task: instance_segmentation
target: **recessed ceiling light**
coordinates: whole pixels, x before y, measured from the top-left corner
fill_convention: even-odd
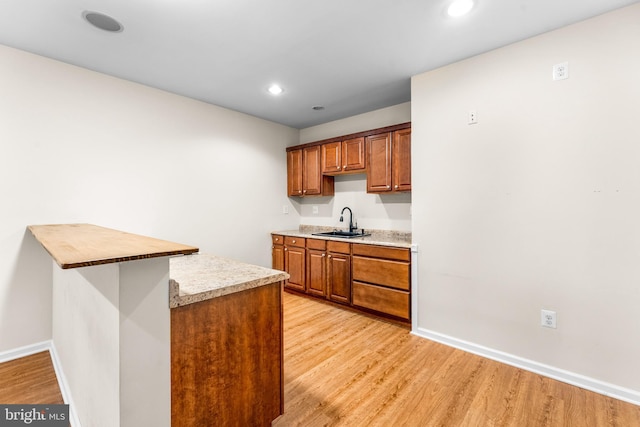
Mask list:
[[[458,17],[466,14],[471,11],[474,5],[474,0],[454,0],[449,6],[447,10],[448,15],[452,17]]]
[[[88,11],[84,11],[82,15],[84,19],[97,28],[107,31],[112,32],[119,32],[123,31],[123,26],[118,21],[111,17],[107,15],[97,12]]]
[[[272,84],[268,89],[269,92],[273,95],[278,95],[282,93],[283,91],[283,90],[279,85],[275,84]]]

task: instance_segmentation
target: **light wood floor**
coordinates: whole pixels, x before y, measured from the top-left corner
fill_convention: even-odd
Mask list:
[[[0,364],[0,403],[5,404],[64,404],[63,399],[59,389],[53,365],[48,351],[44,351]]]
[[[406,329],[321,303],[286,293],[284,300],[285,350],[285,414],[272,424],[276,427],[305,426],[403,426],[484,427],[511,426],[515,427],[566,426],[586,427],[607,426],[633,427],[640,426],[640,407],[591,392],[411,335]]]
[[[640,427],[640,407],[584,390],[525,371],[410,335],[407,329],[304,298],[284,294],[285,355],[285,414],[272,423],[274,427],[306,426],[385,426],[497,427],[502,426],[525,427],[554,426],[596,427],[603,426]],[[0,403],[63,403],[48,351],[0,364]]]

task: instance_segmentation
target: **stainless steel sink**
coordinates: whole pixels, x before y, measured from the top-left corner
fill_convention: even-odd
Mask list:
[[[372,234],[366,233],[353,231],[353,232],[339,230],[335,230],[330,232],[312,233],[312,235],[330,237],[351,238],[369,236]]]

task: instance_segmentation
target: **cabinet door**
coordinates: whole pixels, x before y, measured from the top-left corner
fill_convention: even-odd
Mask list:
[[[303,196],[303,154],[302,149],[287,151],[287,190],[289,196]]]
[[[393,137],[392,169],[393,173],[393,191],[411,191],[411,129],[405,129],[394,132]]]
[[[305,248],[291,247],[286,246],[284,249],[285,257],[285,271],[289,272],[290,278],[285,284],[285,287],[304,292],[305,290]]]
[[[318,296],[326,296],[326,252],[323,250],[311,249],[307,249],[307,293]]]
[[[327,143],[322,145],[322,173],[333,174],[342,171],[341,148],[341,142],[334,142],[332,143]]]
[[[365,141],[363,137],[342,141],[342,171],[349,171],[364,170],[366,166],[365,161]]]
[[[351,259],[350,255],[333,253],[329,253],[328,257],[328,284],[329,298],[333,301],[349,304],[351,300],[351,280],[350,267]]]
[[[272,268],[278,270],[285,271],[284,262],[284,246],[282,245],[274,244],[272,247]]]
[[[368,164],[367,171],[367,192],[384,192],[391,191],[392,180],[391,169],[391,140],[392,136],[391,133],[385,133],[383,134],[367,137],[366,141],[367,151],[367,160]]]
[[[321,146],[314,146],[312,147],[303,148],[303,195],[320,195],[322,191],[321,185],[322,181],[321,170]]]

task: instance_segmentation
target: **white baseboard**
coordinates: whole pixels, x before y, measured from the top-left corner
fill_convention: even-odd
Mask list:
[[[628,402],[640,406],[640,391],[629,389],[561,369],[523,358],[442,334],[422,328],[414,328],[412,334],[456,348],[503,363],[529,371],[563,382],[613,398]]]
[[[63,371],[54,343],[51,340],[50,345],[50,352],[53,365],[64,402],[69,404],[69,415],[71,427],[81,427],[79,419],[75,411],[75,407],[66,378]]]
[[[44,351],[49,351],[51,347],[51,340],[25,346],[14,349],[8,350],[0,353],[0,363],[6,362],[38,353]]]
[[[57,379],[60,390],[65,404],[69,404],[69,411],[70,423],[72,427],[82,427],[77,416],[66,379],[62,370],[58,356],[53,342],[50,340],[14,349],[6,351],[0,353],[0,363],[6,362],[45,351],[49,352]]]

